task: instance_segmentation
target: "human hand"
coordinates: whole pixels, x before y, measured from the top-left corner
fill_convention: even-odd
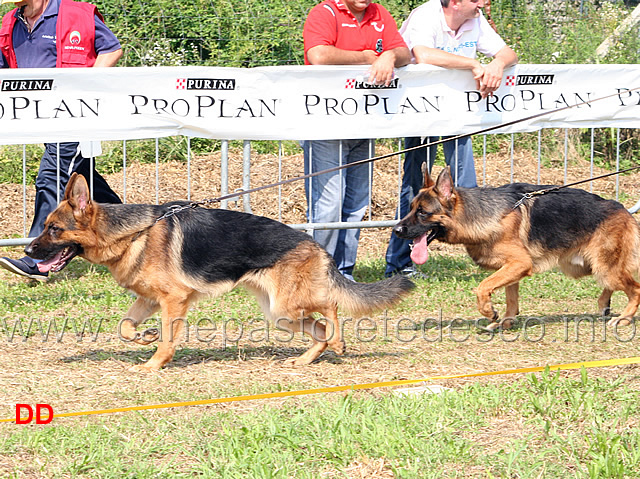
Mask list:
[[[394,77],[395,57],[392,52],[388,51],[384,52],[373,61],[369,70],[369,79],[367,83],[388,86]]]
[[[483,98],[490,96],[498,89],[501,83],[503,75],[504,67],[501,62],[494,60],[487,65],[483,65],[479,64],[472,70],[474,78],[476,81],[477,88]]]

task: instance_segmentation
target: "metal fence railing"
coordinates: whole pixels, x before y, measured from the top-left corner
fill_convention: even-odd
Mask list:
[[[159,139],[150,139],[154,149],[153,160],[146,164],[140,162],[130,141],[122,141],[121,165],[105,178],[125,203],[159,203],[182,199],[199,201],[238,192],[238,196],[221,202],[219,207],[235,209],[271,217],[300,230],[347,228],[378,228],[394,226],[401,181],[403,156],[399,155],[371,164],[369,171],[370,193],[368,211],[362,222],[311,223],[306,216],[307,201],[303,181],[297,181],[251,194],[241,193],[255,187],[304,175],[303,152],[294,146],[276,142],[264,153],[264,141],[255,149],[250,141],[238,142],[221,141],[216,151],[209,154],[194,154],[191,139],[182,142],[182,161],[164,161]],[[484,135],[474,139],[478,184],[495,186],[516,181],[543,184],[562,184],[594,177],[604,171],[597,165],[600,154],[594,140],[594,129],[590,133],[590,142],[584,143],[585,132],[581,130],[583,152],[578,153],[570,130],[553,130],[554,143],[549,151],[548,131],[523,134]],[[27,235],[33,210],[34,187],[29,179],[34,175],[27,169],[27,148],[22,146],[22,159],[16,158],[15,163],[22,161],[22,181],[10,186],[13,196],[0,205],[0,247],[28,245]],[[623,201],[632,213],[638,211],[636,185],[640,185],[640,174],[621,177],[617,175],[583,185],[583,189]],[[622,157],[620,131],[615,130],[615,157],[611,159],[610,170],[622,170],[621,161],[631,161]],[[377,141],[377,152],[389,153],[403,149],[402,139]],[[438,169],[444,164],[439,157],[434,168]],[[102,162],[100,156],[90,161]]]

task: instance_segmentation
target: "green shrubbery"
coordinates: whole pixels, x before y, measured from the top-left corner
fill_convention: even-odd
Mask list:
[[[124,66],[154,65],[187,65],[191,64],[245,67],[303,63],[302,29],[307,12],[318,2],[314,0],[293,1],[283,0],[258,1],[252,0],[195,0],[184,5],[165,0],[95,0],[110,26],[122,41],[125,51]],[[519,55],[523,63],[595,63],[595,49],[620,23],[631,11],[622,1],[591,0],[551,2],[540,0],[493,0],[490,7],[491,15],[500,33]],[[634,28],[622,36],[610,53],[603,61],[609,63],[638,63],[638,29]],[[425,0],[380,0],[400,25],[412,9],[422,4]]]
[[[531,2],[515,0],[493,0],[491,10],[499,32],[516,51],[522,63],[566,63],[570,64],[597,63],[595,52],[597,48],[632,11],[621,1],[591,0],[551,2],[538,0]],[[608,56],[601,60],[602,63],[638,63],[639,43],[637,26],[621,37]]]
[[[120,39],[125,50],[124,66],[191,65],[207,65],[245,67],[302,63],[302,26],[308,9],[314,5],[314,1],[291,2],[284,0],[261,1],[245,0],[228,0],[223,2],[210,0],[197,0],[184,4],[178,4],[164,0],[133,1],[125,0],[97,0],[96,2],[109,25]]]

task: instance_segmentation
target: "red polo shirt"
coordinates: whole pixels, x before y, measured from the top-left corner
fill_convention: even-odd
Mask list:
[[[307,51],[314,46],[323,45],[330,45],[341,49],[354,51],[373,50],[379,55],[384,51],[390,50],[398,47],[407,47],[398,30],[396,22],[387,10],[379,4],[372,3],[367,7],[361,25],[341,0],[325,0],[310,10],[303,29],[305,60],[305,64],[309,64],[307,57]]]

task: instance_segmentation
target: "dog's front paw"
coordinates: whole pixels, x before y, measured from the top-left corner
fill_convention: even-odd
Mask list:
[[[508,330],[513,328],[513,323],[514,325],[515,318],[511,317],[506,317],[498,324],[500,324],[500,328],[503,330]]]
[[[478,325],[479,329],[487,332],[494,333],[492,332],[503,330],[501,331],[512,329],[514,321],[514,318],[508,317],[500,321],[494,320],[485,326]]]
[[[490,320],[491,323],[496,322],[497,322],[499,318],[499,314],[491,304],[492,303],[487,303],[484,305],[479,307],[478,309],[481,314],[485,317]]]
[[[299,358],[289,358],[283,361],[283,365],[286,367],[295,367],[301,365],[296,363]]]
[[[305,366],[311,364],[316,358],[305,357],[305,355],[302,355],[302,356],[294,358],[290,358],[286,359],[283,363],[285,367],[294,367]]]
[[[488,332],[493,332],[499,329],[500,327],[500,322],[495,321],[490,323],[486,326],[480,328]]]
[[[147,344],[149,344],[158,340],[160,336],[160,333],[158,328],[149,328],[147,329],[141,333],[140,338],[143,341]]]

